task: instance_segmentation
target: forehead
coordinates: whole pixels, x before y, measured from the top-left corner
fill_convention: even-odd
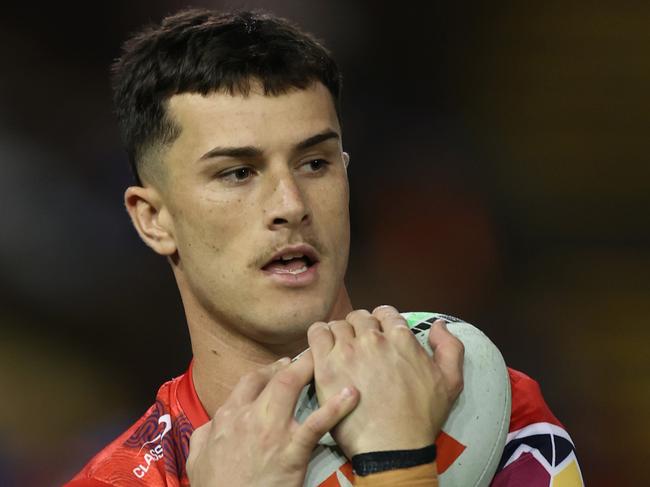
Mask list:
[[[256,146],[269,151],[280,150],[286,146],[292,146],[299,141],[326,130],[334,130],[340,134],[340,129],[332,96],[322,83],[314,83],[304,90],[292,89],[286,93],[278,95],[265,95],[259,85],[252,84],[250,93],[246,96],[238,94],[234,95],[220,91],[206,95],[187,93],[173,96],[169,101],[168,108],[169,115],[181,129],[181,134],[172,145],[170,152],[196,158],[215,146]]]

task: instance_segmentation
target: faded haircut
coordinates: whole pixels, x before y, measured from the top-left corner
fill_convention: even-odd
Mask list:
[[[112,82],[114,101],[120,132],[128,153],[130,166],[137,184],[142,185],[141,177],[150,174],[159,164],[156,159],[163,147],[173,142],[180,134],[180,129],[167,114],[167,103],[172,96],[183,93],[198,93],[204,95],[218,91],[224,91],[230,94],[248,95],[252,81],[260,83],[266,95],[280,95],[293,88],[304,89],[315,82],[321,82],[331,93],[338,115],[340,108],[341,74],[329,52],[320,42],[285,19],[260,11],[244,11],[227,13],[190,9],[165,18],[160,25],[150,26],[133,36],[124,43],[122,56],[112,65]]]

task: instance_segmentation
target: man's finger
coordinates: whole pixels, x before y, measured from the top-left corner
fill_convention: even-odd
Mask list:
[[[329,327],[334,337],[335,344],[338,342],[346,342],[354,339],[355,337],[354,329],[351,324],[344,320],[337,320],[329,323]]]
[[[268,384],[260,394],[258,398],[258,412],[271,418],[276,421],[286,421],[293,417],[293,414],[298,397],[303,387],[307,385],[313,378],[314,368],[312,350],[308,350],[299,357],[299,359],[293,362],[288,366],[274,375]]]
[[[433,358],[434,362],[439,368],[445,380],[451,401],[455,400],[462,390],[463,384],[463,374],[464,346],[461,341],[448,331],[444,320],[439,319],[435,321],[429,332],[429,343],[433,351]]]
[[[227,407],[238,408],[246,404],[253,402],[261,393],[275,374],[279,371],[288,366],[291,360],[285,357],[279,360],[257,370],[244,375],[237,384],[228,398],[222,407]]]
[[[350,386],[328,400],[317,410],[312,413],[296,430],[293,437],[292,446],[300,448],[304,451],[311,452],[322,436],[333,428],[358,405],[360,396],[358,390]]]
[[[346,321],[351,324],[354,329],[355,336],[358,337],[372,330],[381,331],[381,326],[378,319],[366,310],[361,309],[350,312],[346,317]]]
[[[328,325],[323,322],[317,322],[312,324],[308,330],[307,335],[309,345],[317,361],[322,357],[326,357],[334,346],[334,338]]]
[[[188,463],[195,458],[197,453],[201,450],[209,435],[209,432],[212,426],[213,421],[211,420],[197,428],[191,433],[190,440],[190,452],[188,457],[187,462]]]
[[[372,314],[379,320],[384,333],[389,333],[399,326],[404,326],[408,327],[406,320],[400,315],[397,309],[392,306],[387,305],[383,305],[374,309]]]

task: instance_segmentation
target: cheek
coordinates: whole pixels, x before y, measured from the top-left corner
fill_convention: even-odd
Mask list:
[[[329,240],[334,246],[346,245],[349,241],[349,196],[346,183],[337,185],[328,187],[325,192],[319,194],[316,218],[320,218],[324,233],[323,237]]]
[[[232,199],[228,200],[211,198],[202,198],[192,206],[188,205],[182,215],[179,236],[180,248],[186,252],[188,258],[200,260],[199,265],[210,265],[209,261],[219,261],[226,258],[230,259],[240,251],[242,233],[246,230],[247,222],[247,209],[240,199]]]
[[[341,184],[338,189],[333,207],[333,211],[335,218],[339,221],[342,231],[349,232],[349,192],[346,180],[345,184]]]

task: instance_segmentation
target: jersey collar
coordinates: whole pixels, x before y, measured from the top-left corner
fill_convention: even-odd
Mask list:
[[[177,395],[180,406],[189,420],[193,427],[195,429],[208,422],[211,419],[200,401],[195,389],[192,376],[193,360],[192,360],[186,373],[181,376],[177,391]]]

